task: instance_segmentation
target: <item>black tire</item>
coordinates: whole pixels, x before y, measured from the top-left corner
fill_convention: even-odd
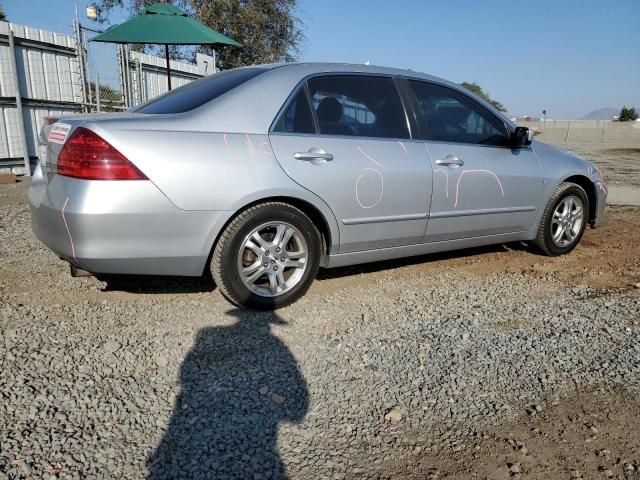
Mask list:
[[[579,243],[583,235],[588,222],[589,212],[589,204],[588,197],[584,189],[580,186],[576,184],[568,182],[562,182],[556,189],[551,196],[544,210],[537,234],[533,244],[539,251],[549,256],[557,256],[566,254],[572,251]],[[579,231],[571,243],[564,246],[558,245],[553,239],[552,217],[554,212],[560,203],[566,198],[572,195],[579,198],[582,203],[582,223]]]
[[[318,272],[322,243],[320,233],[306,214],[294,206],[281,202],[269,202],[250,207],[239,214],[228,224],[216,244],[211,261],[211,271],[216,284],[224,296],[236,306],[259,310],[272,310],[284,307],[296,301],[305,294]],[[266,297],[255,293],[245,285],[238,270],[238,255],[245,239],[253,230],[266,223],[279,221],[286,222],[297,229],[303,237],[307,248],[307,265],[297,284],[290,290],[273,297]]]

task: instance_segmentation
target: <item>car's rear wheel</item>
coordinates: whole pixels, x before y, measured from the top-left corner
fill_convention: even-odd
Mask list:
[[[306,292],[316,275],[319,264],[321,241],[320,234],[312,222],[301,210],[288,204],[279,202],[269,202],[251,207],[241,213],[231,221],[222,234],[214,250],[211,265],[212,274],[216,283],[225,297],[233,303],[239,306],[260,310],[281,308],[296,301]]]
[[[534,244],[539,249],[544,253],[551,256],[563,255],[572,251],[578,244],[584,233],[588,219],[589,206],[587,194],[581,186],[567,182],[563,182],[556,189],[552,195],[545,209]]]

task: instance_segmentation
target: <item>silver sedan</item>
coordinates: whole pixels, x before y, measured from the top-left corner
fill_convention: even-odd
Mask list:
[[[33,229],[43,243],[72,265],[72,272],[200,276],[209,268],[221,292],[233,303],[250,308],[271,309],[288,305],[304,294],[321,266],[326,268],[512,241],[528,241],[546,255],[567,254],[578,244],[587,225],[594,227],[602,222],[608,188],[596,166],[567,151],[533,140],[533,132],[512,122],[480,98],[451,82],[415,72],[359,65],[315,64],[262,65],[231,70],[201,79],[122,114],[90,115],[64,118],[45,128],[41,136],[48,152],[36,169],[29,192]]]

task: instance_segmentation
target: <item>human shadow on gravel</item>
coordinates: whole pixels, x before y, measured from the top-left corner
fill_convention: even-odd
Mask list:
[[[308,408],[308,388],[294,357],[285,344],[271,332],[271,325],[286,324],[275,313],[235,310],[231,313],[238,321],[230,326],[207,327],[199,331],[192,349],[183,361],[180,372],[181,392],[177,399],[172,416],[161,441],[147,462],[150,480],[171,479],[286,478],[286,471],[277,450],[278,425],[282,422],[297,422],[303,420]]]

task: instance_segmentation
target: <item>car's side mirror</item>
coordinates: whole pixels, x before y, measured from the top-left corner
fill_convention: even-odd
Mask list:
[[[531,144],[534,136],[534,131],[526,127],[518,126],[512,133],[510,139],[510,143],[512,148],[519,148],[527,146]]]

